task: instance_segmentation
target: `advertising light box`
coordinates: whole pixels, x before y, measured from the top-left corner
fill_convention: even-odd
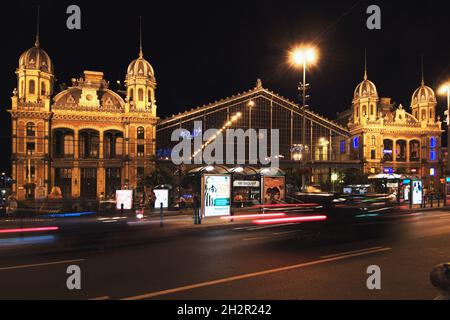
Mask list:
[[[116,207],[119,211],[120,210],[123,203],[123,209],[126,210],[130,210],[132,209],[133,201],[133,191],[131,190],[116,190]]]
[[[285,199],[285,176],[276,177],[272,177],[266,176],[261,179],[263,180],[262,187],[262,192],[263,204],[277,204]]]
[[[202,200],[203,212],[205,217],[209,217],[226,216],[231,214],[231,177],[228,175],[204,175],[202,180],[203,184]]]
[[[163,208],[168,208],[169,204],[169,190],[165,189],[156,189],[152,190],[154,191],[156,197],[155,204],[155,208],[157,209],[161,208],[161,203],[163,204]]]
[[[422,204],[423,198],[423,188],[422,181],[418,180],[413,180],[412,185],[412,201],[413,205],[418,205]]]

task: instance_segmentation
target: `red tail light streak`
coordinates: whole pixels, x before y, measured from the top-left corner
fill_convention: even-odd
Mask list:
[[[276,214],[257,214],[239,215],[231,216],[221,217],[222,220],[229,220],[227,221],[234,220],[248,220],[260,218],[270,219],[271,218],[279,218],[284,217],[287,215],[284,213],[278,213]]]
[[[27,228],[7,229],[0,229],[0,234],[20,233],[36,232],[55,231],[59,230],[59,227],[38,227],[34,228]]]
[[[327,216],[323,215],[314,215],[309,216],[295,216],[282,218],[266,219],[255,220],[252,222],[259,225],[276,224],[291,223],[312,222],[326,221],[327,220]]]

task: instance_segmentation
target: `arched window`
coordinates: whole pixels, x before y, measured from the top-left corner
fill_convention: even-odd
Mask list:
[[[130,92],[129,96],[130,94],[130,101],[133,101],[134,97],[134,91],[131,87]]]
[[[366,116],[367,114],[367,107],[365,106],[363,106],[363,114],[361,115]]]
[[[144,101],[144,93],[143,89],[139,89],[138,92],[138,97],[139,101]]]
[[[46,95],[46,87],[44,82],[42,82],[41,85],[41,95],[44,96]]]
[[[400,162],[404,162],[407,160],[406,149],[407,142],[404,140],[399,140],[397,141],[396,142],[396,161]]]
[[[371,105],[370,108],[370,114],[373,115],[374,115],[374,105]]]
[[[145,138],[145,129],[142,127],[138,127],[137,130],[137,139],[140,140],[144,140]]]
[[[73,156],[74,154],[74,137],[71,135],[65,135],[64,138],[64,155],[67,156]]]
[[[34,80],[30,80],[29,83],[29,94],[35,94],[35,82]]]
[[[430,115],[429,116],[430,120],[433,119],[433,111],[434,110],[430,109]]]
[[[385,139],[383,142],[383,160],[388,162],[393,161],[393,141],[389,139]]]
[[[414,140],[410,142],[410,160],[411,162],[415,162],[420,161],[420,142],[416,140]]]
[[[31,122],[29,122],[28,124],[27,122],[26,131],[26,136],[29,137],[35,137],[36,133],[35,124]]]
[[[421,119],[422,121],[426,120],[426,110],[422,110],[422,114]]]
[[[376,138],[377,137],[373,136],[371,138],[371,146],[375,146],[376,144]]]
[[[148,90],[148,102],[151,102],[151,92],[152,91]]]

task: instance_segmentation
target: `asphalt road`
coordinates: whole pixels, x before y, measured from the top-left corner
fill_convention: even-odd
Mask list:
[[[153,237],[134,243],[125,242],[121,237],[115,238],[116,243],[124,242],[121,246],[102,246],[49,253],[34,250],[27,254],[15,256],[4,255],[0,261],[0,299],[207,299],[423,299],[430,300],[436,297],[436,290],[429,284],[429,273],[436,264],[450,261],[450,213],[438,211],[407,216],[382,223],[370,223],[355,229],[351,227],[305,234],[295,225],[262,227],[252,226],[229,226],[222,228],[208,228],[158,237]],[[81,267],[81,290],[68,290],[66,286],[67,268],[70,264]],[[382,289],[373,291],[367,289],[367,268],[374,264],[381,268]],[[141,230],[134,235],[131,231],[126,233],[127,239],[151,231]],[[17,247],[25,252],[30,249]],[[111,238],[101,238],[107,242]]]

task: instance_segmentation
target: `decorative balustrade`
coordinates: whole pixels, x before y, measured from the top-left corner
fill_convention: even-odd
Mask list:
[[[19,110],[20,109],[24,109],[28,111],[41,111],[45,106],[44,102],[40,101],[41,102],[33,102],[21,101],[19,100],[17,104]]]
[[[97,107],[85,106],[81,106],[74,104],[67,104],[63,105],[54,105],[52,109],[55,110],[63,111],[90,112],[95,112],[116,113],[123,113],[126,111],[125,110],[119,107],[115,106],[103,106]]]

